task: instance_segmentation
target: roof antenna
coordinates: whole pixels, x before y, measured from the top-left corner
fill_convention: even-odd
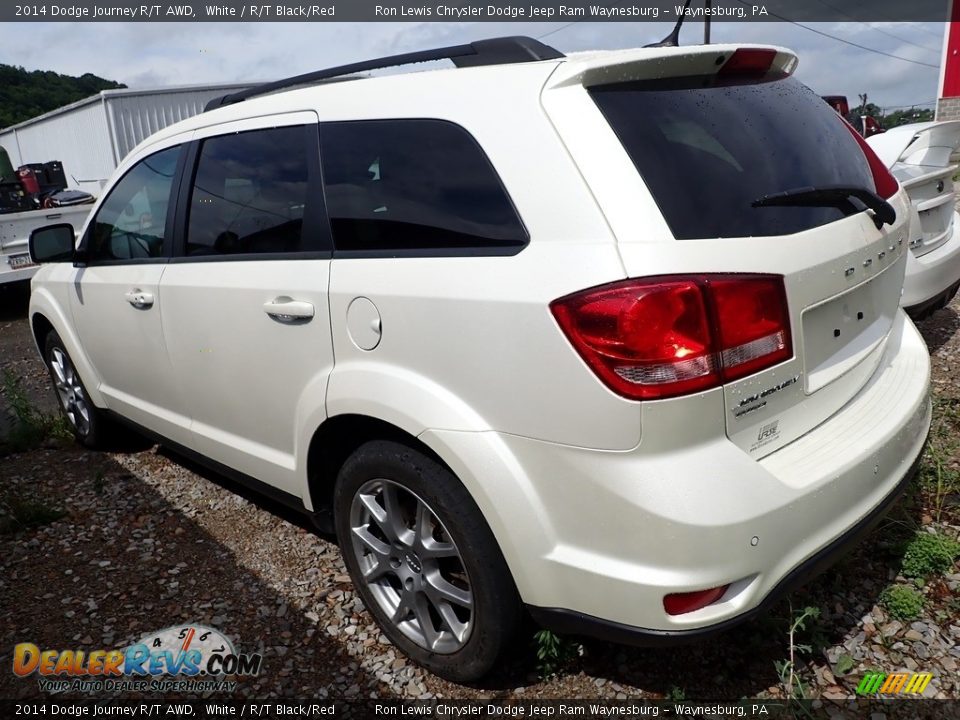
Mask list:
[[[679,35],[681,27],[685,19],[687,10],[691,4],[691,0],[686,0],[684,7],[684,11],[680,16],[673,30],[669,35],[659,42],[643,46],[647,48],[676,47],[679,45]]]

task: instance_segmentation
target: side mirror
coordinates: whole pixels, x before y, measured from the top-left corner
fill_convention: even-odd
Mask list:
[[[75,231],[72,225],[64,223],[35,228],[31,233],[29,239],[29,252],[31,259],[34,263],[71,262],[74,260],[75,244]]]

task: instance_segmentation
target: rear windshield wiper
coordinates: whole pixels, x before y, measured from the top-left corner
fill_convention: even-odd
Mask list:
[[[791,206],[822,207],[835,207],[848,215],[860,212],[850,199],[854,197],[874,212],[873,219],[878,230],[885,224],[893,224],[896,219],[896,212],[892,205],[874,192],[865,188],[838,186],[824,186],[820,187],[803,187],[766,195],[753,201],[751,207]]]

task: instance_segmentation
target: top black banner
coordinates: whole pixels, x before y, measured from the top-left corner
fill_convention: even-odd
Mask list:
[[[278,0],[263,4],[237,0],[168,2],[148,4],[131,0],[65,0],[57,2],[38,0],[34,2],[2,3],[0,20],[23,22],[77,21],[88,22],[352,22],[375,21],[446,22],[674,22],[682,15],[694,23],[709,18],[714,22],[942,22],[950,19],[951,0],[745,0],[693,0],[686,7],[683,0],[643,2],[632,0],[606,0],[558,2],[545,0],[487,0],[315,0]]]

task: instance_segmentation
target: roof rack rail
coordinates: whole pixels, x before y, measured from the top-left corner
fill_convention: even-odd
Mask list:
[[[240,102],[246,99],[293,87],[367,71],[418,63],[449,59],[458,67],[481,66],[538,61],[565,57],[563,53],[534,39],[523,36],[511,36],[477,41],[467,44],[395,55],[316,71],[260,85],[212,99],[205,107],[205,111]]]
[[[260,85],[212,99],[205,107],[206,111],[283,89],[372,70],[425,62],[449,59],[458,67],[480,66],[539,61],[566,57],[563,53],[534,39],[523,36],[510,36],[476,41],[468,44],[401,54],[316,71]]]

